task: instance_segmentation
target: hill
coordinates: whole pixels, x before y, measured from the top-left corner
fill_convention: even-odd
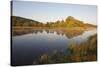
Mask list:
[[[85,28],[90,27],[96,27],[96,25],[89,24],[85,23],[84,22],[74,18],[75,17],[69,16],[64,20],[60,20],[62,21],[58,20],[55,22],[48,22],[47,25],[51,27],[65,27],[70,28],[77,27],[81,27]]]
[[[12,20],[12,26],[22,26],[20,27],[27,26],[31,26],[29,27],[36,26],[41,26],[39,25],[43,24],[37,21],[25,18],[16,16],[11,16]]]
[[[12,26],[15,26],[13,27],[17,26],[20,27],[18,26],[23,27],[47,27],[52,28],[65,27],[70,28],[77,27],[81,27],[85,28],[90,27],[96,27],[96,25],[89,24],[85,23],[82,21],[78,20],[71,16],[69,16],[64,20],[60,20],[62,21],[58,20],[54,22],[48,22],[45,24],[44,24],[41,22],[29,19],[21,17],[15,16],[11,16],[12,20]]]

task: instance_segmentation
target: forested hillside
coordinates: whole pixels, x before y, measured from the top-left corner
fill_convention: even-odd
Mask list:
[[[11,19],[12,17],[12,26],[25,27],[48,27],[52,28],[59,27],[65,27],[69,28],[76,27],[84,27],[82,28],[91,27],[96,27],[96,26],[91,24],[85,23],[82,21],[78,20],[71,16],[69,16],[64,20],[59,20],[51,22],[48,22],[45,24],[41,22],[34,20],[29,19],[16,16],[12,16]]]

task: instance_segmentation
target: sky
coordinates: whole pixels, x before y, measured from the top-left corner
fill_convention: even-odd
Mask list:
[[[59,20],[63,20],[61,19],[65,20],[68,16],[72,16],[80,20],[85,22],[83,23],[88,23],[97,25],[97,6],[93,5],[81,5],[75,4],[59,3],[50,3],[42,2],[26,1],[13,1],[12,10],[12,16],[18,16],[22,17],[27,18],[38,21],[45,23],[48,22],[53,22]]]

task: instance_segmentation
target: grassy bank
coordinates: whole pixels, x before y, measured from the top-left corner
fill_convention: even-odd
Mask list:
[[[39,58],[39,59],[33,61],[33,64],[46,64],[61,63],[76,62],[92,61],[96,61],[97,59],[97,34],[94,35],[88,38],[88,40],[86,42],[79,44],[74,43],[70,44],[69,45],[66,49],[68,49],[66,50],[70,52],[68,53],[70,54],[66,55],[62,52],[55,51],[51,54],[50,55],[46,54],[41,55]]]

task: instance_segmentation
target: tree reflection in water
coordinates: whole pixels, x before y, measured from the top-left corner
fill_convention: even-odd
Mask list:
[[[56,30],[52,29],[54,30],[50,29],[52,30],[46,29],[30,29],[32,30],[28,29],[23,29],[25,30],[12,30],[12,35],[15,36],[19,36],[31,33],[37,34],[38,33],[43,33],[43,31],[44,31],[49,34],[50,33],[54,33],[55,31],[57,35],[63,35],[61,36],[66,35],[66,37],[70,39],[71,38],[78,36],[83,34],[85,32],[82,30]]]

